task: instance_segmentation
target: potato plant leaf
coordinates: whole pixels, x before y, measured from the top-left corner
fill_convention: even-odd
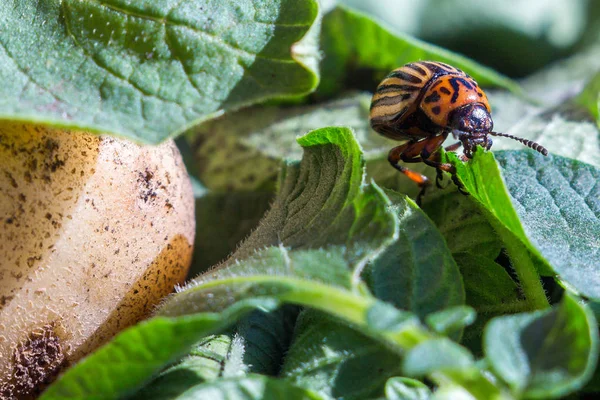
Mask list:
[[[464,288],[458,268],[442,236],[429,219],[413,202],[394,192],[386,192],[392,203],[400,225],[399,237],[369,266],[369,277],[367,281],[374,295],[381,300],[389,302],[399,308],[408,310],[423,318],[430,313],[450,307],[464,304]]]
[[[385,389],[386,399],[389,400],[428,400],[432,394],[430,389],[426,385],[419,381],[411,378],[397,377],[392,377],[386,383]]]
[[[20,120],[114,134],[143,142],[155,143],[183,131],[186,127],[231,110],[270,98],[304,94],[314,89],[318,82],[317,71],[318,49],[316,45],[318,6],[316,1],[271,0],[259,2],[253,0],[221,1],[196,0],[178,3],[167,0],[147,2],[53,0],[40,3],[32,0],[6,0],[0,6],[0,119]]]
[[[151,393],[138,399],[163,400],[167,399],[178,400],[195,400],[199,399],[222,400],[254,400],[277,399],[302,400],[324,400],[327,399],[309,390],[291,384],[285,381],[264,375],[253,374],[248,376],[224,379],[217,381],[204,383],[190,387],[186,390],[180,393],[171,394],[167,393],[161,394]]]
[[[271,189],[275,186],[277,174],[282,160],[299,160],[302,156],[302,150],[296,143],[296,138],[312,130],[328,126],[344,126],[352,129],[363,150],[365,159],[379,157],[385,152],[391,143],[370,129],[368,119],[371,93],[355,93],[330,101],[316,105],[281,108],[272,106],[244,109],[207,122],[187,132],[185,138],[190,145],[193,156],[194,164],[198,171],[198,176],[206,186],[214,190],[225,191],[251,191]]]
[[[267,310],[272,309],[278,304],[271,299],[261,300],[251,299],[236,304],[220,314],[206,313],[173,318],[154,318],[134,326],[124,331],[109,343],[71,368],[46,390],[41,397],[42,400],[59,399],[101,399],[122,397],[131,394],[167,364],[175,360],[189,350],[191,346],[203,337],[227,327],[249,312],[258,308]]]
[[[486,328],[484,339],[486,356],[495,372],[510,386],[516,396],[523,398],[557,398],[582,387],[592,375],[598,358],[598,334],[597,323],[591,311],[571,295],[566,294],[561,303],[552,309],[530,313],[494,318]]]
[[[296,328],[295,339],[286,357],[282,367],[281,376],[299,386],[305,387],[325,395],[330,398],[341,398],[364,399],[382,395],[385,381],[400,372],[400,355],[390,351],[386,346],[336,320],[324,314],[311,310],[307,310],[302,313]],[[365,369],[364,365],[377,365],[377,368]]]
[[[282,170],[278,196],[270,210],[253,233],[232,256],[231,260],[242,259],[262,247],[280,244],[294,248],[315,248],[327,245],[343,246],[343,252],[350,265],[362,265],[385,247],[397,233],[397,222],[388,206],[390,201],[375,183],[364,184],[364,161],[361,149],[350,129],[329,127],[316,130],[298,138],[298,143],[305,149],[301,163],[291,163]]]
[[[426,341],[412,348],[404,357],[402,361],[402,368],[404,375],[416,377],[422,377],[439,370],[459,370],[474,366],[474,360],[472,354],[462,347],[447,338],[441,338],[432,340]]]
[[[325,56],[321,64],[322,79],[317,94],[328,96],[341,90],[348,81],[357,80],[360,88],[364,88],[365,83],[369,85],[366,89],[373,91],[378,80],[393,69],[417,60],[434,60],[446,62],[463,70],[473,76],[482,86],[499,86],[517,93],[521,91],[518,84],[488,68],[484,67],[469,59],[436,46],[431,45],[409,36],[392,31],[365,15],[339,4],[335,9],[326,14],[323,20],[321,40]],[[364,72],[360,77],[351,77],[358,72]]]
[[[454,160],[460,178],[473,199],[479,203],[490,216],[490,221],[507,245],[519,252],[522,262],[528,262],[533,269],[533,261],[527,261],[529,251],[542,261],[540,273],[547,274],[552,270],[582,294],[595,299],[600,298],[599,244],[600,228],[600,189],[597,184],[600,174],[597,168],[574,160],[552,155],[545,157],[531,151],[514,151],[496,152],[497,164],[492,153],[477,151],[475,157],[471,162],[465,163],[457,160],[454,154],[447,155]],[[538,278],[531,276],[521,283],[525,285]]]

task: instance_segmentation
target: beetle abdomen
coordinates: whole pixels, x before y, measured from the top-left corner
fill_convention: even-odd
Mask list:
[[[448,126],[449,114],[455,109],[470,102],[481,102],[489,109],[487,98],[472,78],[459,69],[440,62],[422,61],[405,65],[392,71],[378,86],[372,99],[370,115],[370,120],[372,128],[387,137],[398,140],[425,137],[438,133]]]

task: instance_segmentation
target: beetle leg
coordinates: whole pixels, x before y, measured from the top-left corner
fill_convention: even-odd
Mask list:
[[[445,148],[445,152],[454,151],[460,148],[462,144],[462,142],[457,142],[453,144],[446,147]]]
[[[436,168],[438,172],[436,179],[436,184],[438,183],[438,179],[442,171],[450,173],[452,180],[462,194],[468,194],[463,185],[458,178],[456,174],[456,170],[454,166],[448,163],[441,163],[438,158],[439,154],[437,150],[447,135],[447,133],[434,138],[438,140],[432,140],[424,146],[420,153],[424,163]]]
[[[405,175],[419,186],[421,189],[416,199],[417,204],[421,206],[421,199],[430,183],[427,177],[398,164],[400,160],[407,162],[418,162],[423,161],[418,157],[406,157],[405,153],[406,151],[409,155],[413,154],[415,147],[418,148],[422,147],[421,142],[409,142],[405,144],[391,149],[388,156],[388,160],[393,167]]]

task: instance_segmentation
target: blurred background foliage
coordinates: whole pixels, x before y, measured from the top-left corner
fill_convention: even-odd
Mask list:
[[[394,30],[408,34],[470,57],[513,78],[525,77],[550,63],[578,52],[597,41],[600,31],[600,1],[594,0],[505,0],[501,1],[483,0],[341,0],[337,1],[374,16]],[[325,9],[335,6],[336,1],[324,0]]]

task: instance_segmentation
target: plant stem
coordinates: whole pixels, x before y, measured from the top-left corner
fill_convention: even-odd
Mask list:
[[[513,234],[503,227],[499,227],[498,231],[502,237],[504,243],[513,268],[517,276],[523,292],[531,308],[535,310],[549,308],[549,303],[538,273],[527,249]]]

